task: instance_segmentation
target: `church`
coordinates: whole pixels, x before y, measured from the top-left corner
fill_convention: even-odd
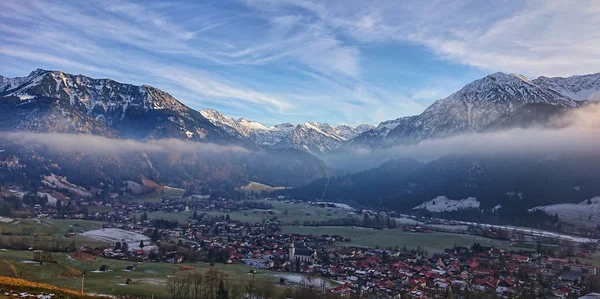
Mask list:
[[[317,257],[317,251],[308,247],[303,243],[299,243],[295,245],[292,241],[289,247],[288,254],[288,261],[293,262],[299,261],[302,262],[313,264]]]

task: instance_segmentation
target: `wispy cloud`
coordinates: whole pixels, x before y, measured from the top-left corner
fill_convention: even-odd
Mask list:
[[[600,27],[600,3],[592,0],[585,0],[577,2],[531,0],[522,2],[440,1],[377,1],[365,6],[363,1],[326,2],[320,1],[290,0],[276,2],[280,5],[296,6],[310,11],[329,26],[345,32],[357,40],[365,42],[385,42],[396,41],[416,43],[426,46],[442,58],[463,64],[471,65],[487,71],[521,72],[534,75],[564,76],[597,72],[600,68],[600,55],[596,50],[600,44],[600,31],[591,29]]]
[[[503,2],[460,1],[361,1],[261,0],[170,3],[115,0],[95,2],[63,1],[26,1],[6,0],[0,10],[0,59],[5,60],[0,66],[3,75],[24,75],[36,66],[99,77],[105,77],[136,84],[149,84],[168,91],[193,108],[215,108],[229,114],[245,116],[271,125],[281,120],[300,122],[304,120],[356,124],[365,122],[375,124],[384,120],[421,112],[430,103],[449,94],[452,90],[482,74],[479,70],[517,72],[529,75],[567,75],[600,71],[600,35],[598,31],[600,6],[597,2],[583,0],[575,4],[553,1]],[[425,78],[452,77],[455,83],[449,84]]]

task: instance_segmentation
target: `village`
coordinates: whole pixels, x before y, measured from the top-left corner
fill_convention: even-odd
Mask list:
[[[577,298],[600,287],[596,266],[582,264],[577,257],[583,257],[597,249],[595,244],[575,244],[570,254],[575,260],[567,256],[561,258],[539,246],[533,250],[512,251],[474,244],[469,247],[456,245],[439,252],[430,252],[418,246],[414,248],[361,248],[345,245],[352,239],[341,235],[283,233],[278,219],[269,212],[269,204],[227,200],[202,200],[186,201],[173,197],[164,197],[159,203],[90,202],[90,207],[105,207],[105,212],[65,215],[60,216],[105,222],[102,228],[93,232],[73,231],[65,237],[82,234],[106,242],[106,247],[81,246],[77,251],[86,254],[131,261],[133,265],[124,270],[133,270],[138,262],[190,263],[202,262],[245,265],[250,268],[265,269],[280,274],[280,283],[293,285],[295,278],[286,281],[287,273],[300,274],[319,282],[323,291],[338,295],[342,298],[449,298],[453,296],[468,298],[492,294],[500,298]],[[249,209],[259,209],[262,220],[251,223],[231,219],[228,213]],[[155,212],[169,213],[187,211],[190,216],[183,222],[161,219],[149,219],[148,215]],[[396,228],[417,234],[430,234],[429,228],[404,224]],[[499,237],[507,231],[486,228],[486,235]],[[206,211],[217,211],[222,215],[207,214]],[[108,267],[100,267],[97,271],[109,271]],[[57,211],[38,211],[43,215]],[[386,227],[381,229],[388,230],[389,220],[385,220]],[[361,211],[368,216],[372,211]]]

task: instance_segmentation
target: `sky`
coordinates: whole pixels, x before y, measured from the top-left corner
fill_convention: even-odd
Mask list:
[[[270,125],[286,122],[299,123],[311,121],[356,125],[366,123],[375,125],[382,121],[419,113],[436,100],[446,97],[469,82],[494,72],[519,73],[530,77],[545,76],[565,76],[600,72],[600,1],[525,1],[509,0],[487,1],[453,1],[267,0],[140,1],[40,1],[2,0],[0,4],[0,74],[8,77],[25,76],[37,68],[56,70],[98,78],[109,78],[126,83],[151,85],[168,92],[193,109],[211,108],[234,117],[243,117]]]

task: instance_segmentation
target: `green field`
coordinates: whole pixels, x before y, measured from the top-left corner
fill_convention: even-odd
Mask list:
[[[34,233],[38,235],[45,235],[49,236],[54,235],[63,235],[69,232],[70,228],[74,232],[78,232],[81,230],[91,230],[101,228],[103,223],[102,222],[83,220],[59,219],[15,219],[10,223],[0,223],[0,233],[7,234],[30,235]]]
[[[179,196],[183,195],[186,191],[170,188],[164,188],[161,192],[158,191],[147,194],[141,195],[134,198],[132,200],[136,202],[141,202],[139,203],[148,202],[160,202],[163,196]],[[131,199],[128,199],[128,201],[131,200]]]
[[[180,213],[164,212],[159,211],[157,212],[150,212],[145,214],[148,216],[148,220],[157,219],[162,219],[172,221],[176,221],[179,223],[183,223],[187,222],[188,218],[192,216],[193,212],[178,212]],[[136,213],[134,214],[133,214],[138,220],[142,218],[143,213]]]
[[[224,216],[229,213],[231,219],[244,222],[253,223],[262,222],[263,219],[268,220],[275,217],[283,224],[291,224],[297,221],[301,224],[305,221],[321,221],[329,219],[334,219],[352,217],[360,218],[356,215],[349,215],[348,211],[338,208],[321,208],[316,206],[312,206],[304,203],[294,203],[296,204],[274,201],[261,201],[272,205],[274,209],[268,210],[263,210],[255,209],[230,212],[206,211],[198,210],[197,213],[200,214],[205,213],[212,216]],[[162,219],[176,221],[180,223],[186,222],[188,218],[193,215],[193,210],[186,212],[171,213],[167,212],[153,212],[147,213],[148,219]],[[136,213],[135,215],[139,220],[143,213]]]
[[[90,256],[71,258],[65,253],[58,253],[54,254],[58,264],[45,263],[41,265],[29,262],[34,254],[28,251],[18,251],[0,250],[0,275],[21,278],[32,281],[50,284],[79,291],[81,284],[81,273],[86,270],[85,283],[85,292],[89,292],[116,295],[127,295],[141,297],[170,298],[165,286],[168,276],[193,271],[205,272],[211,267],[207,263],[185,264],[176,265],[163,263],[141,263],[136,270],[129,272],[124,271],[126,267],[135,264],[131,262],[101,258],[95,258]],[[216,264],[215,267],[226,273],[228,280],[239,284],[245,284],[253,278],[249,273],[250,268],[240,265],[230,265]],[[267,279],[275,281],[276,277],[273,272],[258,270],[255,279]],[[108,265],[113,272],[99,273],[93,273],[102,265]],[[126,278],[131,278],[132,283],[124,286]]]
[[[413,249],[419,247],[426,249],[431,253],[440,252],[447,248],[451,248],[455,245],[468,247],[472,246],[474,242],[478,242],[483,246],[494,246],[498,248],[509,249],[511,245],[507,242],[479,237],[471,235],[456,234],[435,232],[429,234],[405,232],[401,230],[374,230],[365,228],[351,227],[314,227],[292,226],[282,226],[283,232],[292,233],[320,235],[338,235],[350,238],[351,242],[342,244],[347,246],[368,247],[374,247],[378,246],[382,248],[405,247],[409,249]]]
[[[268,211],[255,209],[253,210],[249,210],[237,211],[228,213],[232,219],[244,222],[249,222],[253,223],[260,222],[264,219],[268,220],[276,216],[282,224],[291,224],[297,221],[301,224],[305,221],[322,221],[330,219],[334,219],[352,217],[360,217],[356,215],[349,215],[348,211],[338,208],[321,208],[317,206],[312,206],[305,203],[291,203],[276,201],[263,201],[273,206],[273,209]],[[227,213],[210,211],[206,214],[213,215],[224,215]]]

